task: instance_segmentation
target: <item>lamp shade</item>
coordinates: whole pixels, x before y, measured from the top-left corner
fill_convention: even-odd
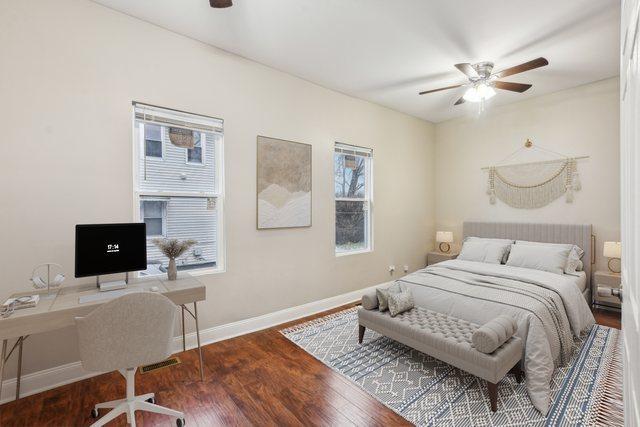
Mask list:
[[[436,242],[441,243],[449,243],[453,242],[453,233],[449,231],[437,231],[436,236]]]
[[[603,255],[604,257],[609,258],[621,258],[621,243],[619,242],[604,242]]]

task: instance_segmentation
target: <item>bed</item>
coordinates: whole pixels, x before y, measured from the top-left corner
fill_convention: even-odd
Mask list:
[[[547,414],[550,404],[550,383],[554,369],[567,363],[574,350],[574,338],[588,331],[595,322],[588,303],[591,297],[590,277],[592,250],[591,225],[537,224],[473,222],[465,222],[463,228],[464,237],[504,238],[537,242],[574,244],[583,249],[584,272],[575,275],[559,274],[526,268],[471,261],[451,260],[436,264],[403,277],[397,281],[410,289],[416,306],[443,313],[478,324],[483,324],[501,314],[506,314],[515,318],[518,324],[517,336],[524,341],[523,360],[527,390],[532,403],[541,413]]]

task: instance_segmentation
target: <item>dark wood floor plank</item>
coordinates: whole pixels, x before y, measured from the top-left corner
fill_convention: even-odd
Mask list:
[[[352,304],[275,327],[203,347],[206,372],[206,381],[199,380],[197,351],[192,350],[176,355],[183,361],[180,365],[136,376],[136,394],[155,392],[158,404],[185,411],[188,426],[273,426],[342,425],[393,426],[410,424],[343,376],[334,371],[291,342],[279,332],[283,328],[348,308]],[[34,395],[0,406],[0,426],[88,426],[94,421],[89,414],[94,403],[125,397],[125,380],[117,371],[88,379]],[[597,323],[620,329],[620,313],[603,310],[593,310]],[[158,425],[171,425],[167,417],[139,412],[135,418],[139,426]],[[126,426],[126,417],[121,416],[108,426]]]

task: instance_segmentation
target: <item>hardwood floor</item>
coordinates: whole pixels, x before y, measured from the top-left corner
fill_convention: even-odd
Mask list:
[[[155,391],[158,404],[186,412],[187,426],[246,425],[270,426],[297,425],[381,425],[410,425],[407,421],[282,336],[278,331],[284,327],[347,308],[352,304],[280,326],[209,345],[204,347],[206,381],[199,381],[196,351],[192,350],[177,355],[182,361],[181,365],[136,376],[136,395]],[[0,406],[0,426],[88,426],[94,421],[88,414],[95,403],[121,398],[125,395],[125,381],[117,372],[102,375],[31,396]],[[136,417],[137,425],[172,425],[168,417],[139,412]],[[620,329],[620,314],[594,309],[598,323]],[[122,416],[110,425],[126,425],[126,418]]]

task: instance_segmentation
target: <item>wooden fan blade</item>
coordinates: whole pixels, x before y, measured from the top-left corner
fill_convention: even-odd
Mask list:
[[[441,88],[437,89],[420,92],[419,95],[422,95],[439,91],[446,90],[463,86],[462,84],[457,84],[459,85],[455,85]]]
[[[231,7],[233,4],[232,0],[209,0],[210,2],[210,6],[214,8],[224,8]]]
[[[509,82],[496,81],[493,84],[496,88],[504,90],[512,91],[521,93],[526,91],[533,86],[530,84],[525,84]]]
[[[455,105],[459,105],[465,102],[465,101],[464,97],[462,97],[458,99],[454,104]]]
[[[494,74],[495,77],[500,78],[520,73],[548,65],[547,59],[541,57],[531,61],[506,69]]]
[[[455,67],[467,76],[467,77],[472,78],[478,78],[480,77],[477,72],[470,63],[460,63],[459,64],[455,64]]]

